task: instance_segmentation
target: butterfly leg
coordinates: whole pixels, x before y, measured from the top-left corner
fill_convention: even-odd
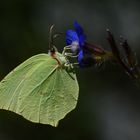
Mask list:
[[[69,69],[73,69],[75,67],[79,67],[79,63],[66,63],[64,66]]]
[[[63,50],[62,55],[65,55],[66,52],[70,50],[71,50],[71,45],[67,46],[65,46]]]
[[[65,53],[66,58],[67,57],[76,58],[78,57],[78,55],[74,55],[73,53]]]

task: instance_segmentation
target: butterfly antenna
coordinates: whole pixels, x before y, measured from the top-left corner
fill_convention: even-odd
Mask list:
[[[51,25],[49,32],[49,52],[51,53],[55,53],[55,48],[53,44],[53,30],[55,25],[53,25],[55,24]]]
[[[53,40],[61,36],[63,33],[57,33],[52,36]]]

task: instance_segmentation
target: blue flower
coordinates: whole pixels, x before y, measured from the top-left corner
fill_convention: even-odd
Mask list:
[[[67,45],[71,45],[72,43],[77,41],[79,44],[79,38],[76,32],[77,31],[69,30],[66,32],[66,43]]]
[[[83,30],[81,26],[76,22],[74,22],[74,26],[75,30],[67,30],[66,35],[66,43],[67,45],[71,45],[76,42],[77,42],[77,49],[82,49],[85,43],[86,39],[86,35],[85,35]]]
[[[92,64],[91,61],[92,60],[93,63],[93,59],[91,59],[91,54],[91,53],[85,50],[86,39],[86,35],[85,35],[83,30],[81,26],[76,22],[75,21],[74,26],[75,30],[67,30],[66,35],[66,43],[67,45],[71,45],[71,48],[72,52],[77,53],[78,55],[78,60],[77,58],[80,67],[86,67],[91,65]]]

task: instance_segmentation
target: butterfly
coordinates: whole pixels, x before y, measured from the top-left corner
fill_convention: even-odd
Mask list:
[[[53,126],[57,126],[59,121],[65,117],[65,115],[75,108],[77,103],[79,90],[78,82],[74,70],[71,68],[69,72],[67,68],[68,66],[68,60],[60,53],[57,50],[53,43],[53,38],[55,37],[52,33],[53,25],[50,29],[50,38],[49,53],[44,53],[33,56],[22,63],[18,66],[5,77],[0,83],[0,109],[8,110],[16,113],[22,116],[28,120],[33,122],[52,125]],[[64,65],[67,64],[67,67]]]

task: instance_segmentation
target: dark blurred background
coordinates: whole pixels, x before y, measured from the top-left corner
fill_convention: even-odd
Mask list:
[[[106,39],[107,35],[106,28],[110,28],[118,41],[120,34],[127,38],[130,45],[139,59],[140,51],[140,1],[136,0],[88,0],[84,1],[78,0],[73,0],[69,1],[65,0],[10,0],[1,0],[0,3],[0,80],[15,67],[31,56],[41,53],[46,53],[48,50],[48,44],[49,28],[52,24],[56,24],[55,31],[65,33],[66,29],[73,28],[73,22],[76,20],[83,26],[88,38],[91,43],[95,42],[104,46],[105,49],[110,48]],[[42,139],[49,140],[97,140],[140,140],[140,89],[133,80],[129,78],[121,68],[113,64],[107,64],[101,69],[92,68],[81,70],[77,70],[77,76],[80,88],[79,101],[76,109],[66,116],[66,118],[62,120],[57,128],[46,125],[36,124],[32,123],[13,113],[6,111],[0,111],[0,140],[38,140]],[[56,46],[61,51],[65,44],[64,35],[62,37],[56,40]]]

